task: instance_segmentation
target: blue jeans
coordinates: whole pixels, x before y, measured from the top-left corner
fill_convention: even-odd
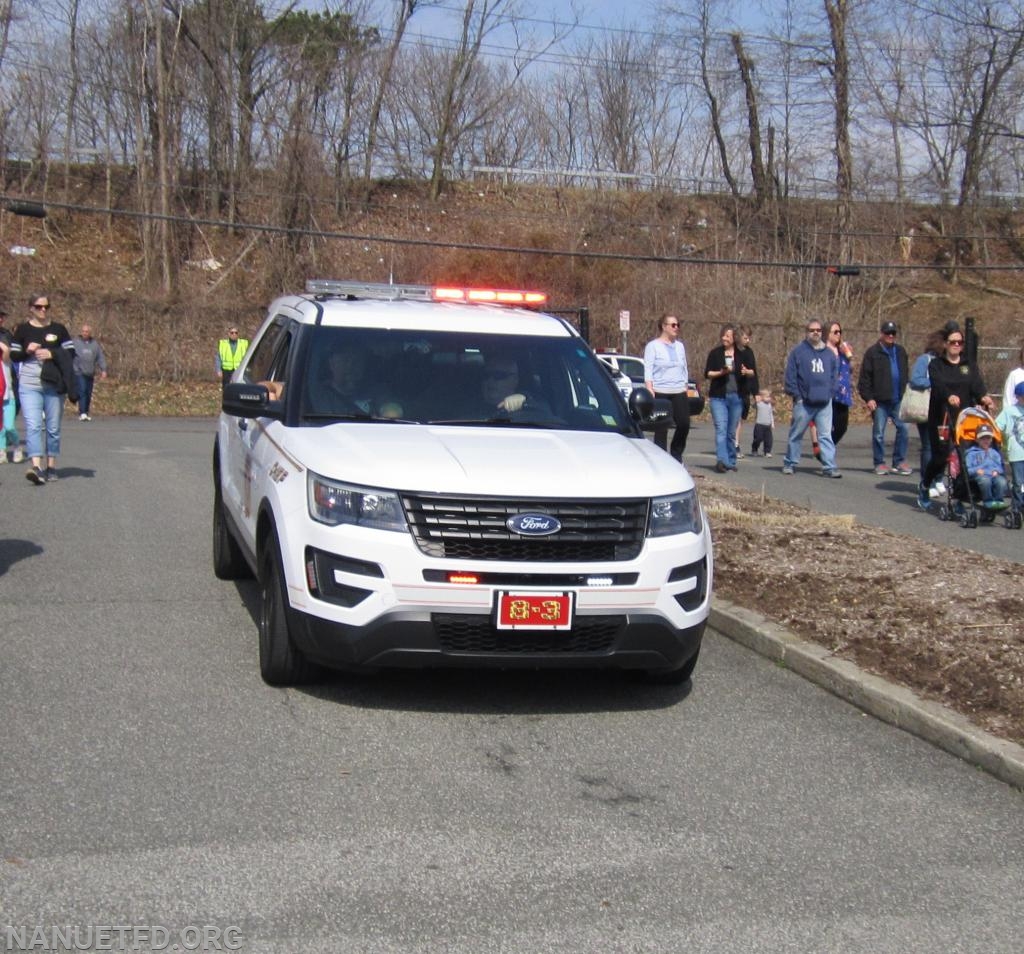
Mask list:
[[[899,402],[878,402],[873,413],[872,445],[875,468],[885,463],[885,456],[884,439],[887,420],[892,420],[896,430],[893,452],[893,467],[897,467],[906,462],[909,439],[907,425],[898,418]]]
[[[79,374],[76,375],[79,392],[79,400],[78,404],[80,413],[88,415],[91,407],[91,401],[94,385],[94,376]]]
[[[1015,508],[1019,511],[1024,510],[1024,461],[1012,461],[1010,464],[1013,485],[1012,488],[1012,495]]]
[[[31,458],[56,457],[60,454],[61,423],[65,399],[52,385],[43,385],[42,389],[19,388],[19,394],[25,427],[27,453]],[[44,450],[43,438],[44,414],[45,418],[46,446]]]
[[[1005,477],[1001,475],[993,476],[975,476],[974,479],[978,485],[979,495],[982,501],[1002,501],[1006,495],[1007,489],[1007,482]]]
[[[716,461],[735,470],[737,459],[735,441],[736,429],[741,419],[742,407],[742,400],[738,393],[732,392],[723,397],[710,397],[711,412],[715,430]]]
[[[801,401],[794,402],[792,421],[789,432],[787,451],[783,462],[785,466],[794,467],[800,460],[803,436],[813,420],[817,428],[821,463],[824,471],[836,470],[836,454],[835,445],[831,437],[832,425],[832,403],[828,402],[822,405],[808,405]]]

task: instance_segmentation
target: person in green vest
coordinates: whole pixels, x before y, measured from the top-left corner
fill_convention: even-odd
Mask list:
[[[223,386],[230,382],[232,373],[241,363],[250,343],[248,339],[240,338],[237,327],[231,327],[228,331],[228,337],[219,341],[217,357],[217,375]]]

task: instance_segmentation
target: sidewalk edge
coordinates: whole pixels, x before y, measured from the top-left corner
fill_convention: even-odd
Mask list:
[[[708,624],[727,637],[777,662],[871,715],[921,738],[1017,788],[1024,790],[1024,747],[986,732],[964,716],[938,703],[920,698],[910,690],[861,669],[853,663],[834,656],[822,646],[802,640],[781,626],[756,613],[715,597]]]

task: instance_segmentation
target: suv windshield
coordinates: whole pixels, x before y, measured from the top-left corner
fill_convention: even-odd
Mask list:
[[[300,414],[308,421],[363,420],[469,425],[488,424],[632,433],[635,427],[610,377],[579,339],[477,334],[456,332],[319,326],[312,329],[308,350],[308,373],[304,375]]]

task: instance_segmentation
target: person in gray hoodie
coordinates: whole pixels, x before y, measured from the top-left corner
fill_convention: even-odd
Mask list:
[[[86,323],[81,329],[79,336],[73,339],[74,349],[74,372],[78,381],[80,421],[90,421],[91,399],[97,372],[102,380],[107,377],[107,364],[103,350],[99,342],[93,338],[91,327]]]
[[[831,437],[832,427],[832,401],[838,370],[838,357],[823,341],[823,321],[812,317],[805,326],[806,338],[788,354],[784,383],[785,391],[793,400],[792,421],[789,432],[787,449],[783,462],[783,474],[792,475],[801,456],[803,436],[813,421],[817,429],[820,447],[821,476],[838,479],[842,476],[836,465],[836,449]]]

